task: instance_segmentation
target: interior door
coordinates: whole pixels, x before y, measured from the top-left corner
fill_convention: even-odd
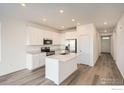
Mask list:
[[[81,58],[81,62],[79,63],[84,64],[85,64],[89,65],[90,63],[90,39],[88,35],[80,35],[79,38],[79,51],[82,53]]]

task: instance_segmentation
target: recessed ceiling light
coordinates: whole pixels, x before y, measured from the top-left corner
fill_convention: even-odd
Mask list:
[[[64,13],[64,10],[63,11],[62,9],[58,11],[62,14]]]
[[[41,19],[45,22],[48,20],[45,18]]]
[[[75,20],[76,19],[72,19],[73,23]]]
[[[24,7],[27,5],[24,3],[20,4]]]
[[[107,22],[104,22],[104,25],[107,25]]]
[[[63,26],[61,26],[61,28],[66,28]]]

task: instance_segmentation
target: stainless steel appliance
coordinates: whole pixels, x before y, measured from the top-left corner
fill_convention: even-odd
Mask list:
[[[46,52],[46,56],[55,55],[55,51],[48,51],[50,52]]]
[[[41,47],[41,52],[50,52],[50,47]]]
[[[55,53],[55,51],[51,51],[50,48],[51,47],[42,47],[41,50],[41,52],[46,52],[46,56],[54,55]]]
[[[77,39],[66,39],[66,42],[65,46],[66,44],[65,50],[66,50],[72,53],[77,53]]]
[[[52,40],[48,39],[43,39],[43,44],[46,45],[51,45],[52,44]]]

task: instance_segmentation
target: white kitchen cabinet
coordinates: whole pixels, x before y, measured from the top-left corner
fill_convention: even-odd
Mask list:
[[[80,54],[71,53],[67,55],[54,55],[50,57],[46,57],[45,68],[45,78],[52,80],[54,83],[58,85],[70,76],[71,74],[77,70],[77,61],[78,57]]]
[[[39,54],[36,54],[32,56],[32,68],[35,69],[39,67]]]
[[[41,53],[35,54],[27,53],[26,64],[27,69],[32,70],[33,70],[40,67],[45,65],[45,56],[46,54],[45,53]]]
[[[51,31],[42,31],[43,35],[43,38],[48,39],[52,39],[53,35],[53,32]]]
[[[53,40],[53,45],[57,45],[62,44],[60,43],[61,41],[60,33],[59,33],[52,31],[43,30],[38,28],[32,27],[27,27],[27,38],[26,45],[43,45],[43,39],[49,39]]]
[[[61,43],[61,38],[59,33],[55,32],[53,32],[53,38],[52,36],[53,41],[53,45],[60,45]]]
[[[73,39],[77,37],[77,32],[75,31],[71,31],[73,32],[66,32],[65,34],[65,38],[68,39]]]
[[[59,42],[63,45],[65,45],[65,39],[66,41],[65,34],[66,33],[61,33],[60,38],[61,36],[61,41]]]
[[[44,66],[45,65],[45,61],[46,53],[42,53],[40,54],[39,55],[39,66]]]
[[[37,28],[32,27],[28,27],[27,30],[27,38],[26,45],[42,45],[43,43],[43,34],[41,30]]]
[[[38,30],[37,33],[37,45],[43,45],[43,34],[41,30]]]
[[[36,33],[33,32],[35,31],[28,29],[27,34],[27,39],[26,44],[29,45],[35,45],[36,44],[36,40],[37,36]]]

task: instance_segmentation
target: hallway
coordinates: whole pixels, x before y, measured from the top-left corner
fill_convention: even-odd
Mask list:
[[[74,73],[60,85],[124,85],[124,83],[121,75],[117,68],[117,67],[110,54],[101,54],[101,55],[96,63],[94,67],[90,67],[86,65],[78,65],[79,69]],[[0,77],[0,85],[56,85],[53,82],[47,79],[45,79],[45,70],[43,66],[42,68],[40,68],[31,72],[32,71],[27,70],[23,70],[10,74],[9,74],[5,76]]]
[[[97,61],[94,67],[92,68],[88,68],[87,71],[83,72],[82,68],[81,66],[79,70],[80,74],[75,80],[72,80],[74,81],[70,84],[74,85],[73,84],[81,85],[83,84],[86,85],[84,84],[93,85],[117,85],[124,84],[123,81],[123,79],[117,67],[110,54],[101,54],[101,55]]]

